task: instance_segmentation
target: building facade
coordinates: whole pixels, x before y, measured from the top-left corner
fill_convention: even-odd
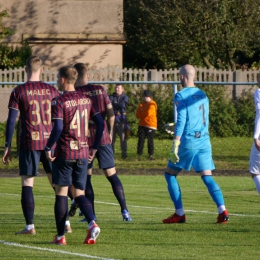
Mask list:
[[[4,1],[2,10],[8,8],[10,17],[4,18],[3,25],[16,30],[15,35],[7,38],[7,42],[14,45],[19,45],[22,40],[29,42],[34,54],[39,56],[44,60],[44,65],[52,69],[56,69],[61,66],[72,64],[79,62],[88,63],[90,68],[95,69],[107,67],[115,67],[122,68],[123,60],[123,46],[125,39],[123,29],[123,0],[10,0]]]

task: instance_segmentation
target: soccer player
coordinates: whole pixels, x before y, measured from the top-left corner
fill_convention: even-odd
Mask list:
[[[250,164],[249,171],[254,182],[259,195],[260,195],[260,89],[257,89],[254,94],[255,111],[256,111],[255,119],[254,136],[254,142],[252,145],[250,156]],[[260,74],[258,74],[258,85],[260,88]]]
[[[46,155],[47,159],[53,162],[52,177],[52,181],[55,185],[56,198],[54,207],[57,231],[58,233],[54,240],[50,243],[61,245],[66,245],[66,240],[64,235],[66,218],[68,213],[68,189],[72,184],[72,192],[75,201],[79,206],[88,223],[88,234],[83,244],[95,244],[100,231],[100,229],[94,220],[94,215],[92,205],[85,196],[84,192],[87,176],[86,172],[89,162],[93,160],[103,133],[104,125],[102,117],[92,104],[92,100],[85,94],[75,91],[74,84],[76,82],[78,74],[76,69],[70,66],[66,66],[59,69],[57,83],[59,90],[63,92],[62,95],[52,100],[52,120],[54,124],[50,137],[45,147]],[[93,141],[91,150],[89,152],[88,135],[88,125],[90,116],[97,126],[96,131],[96,137]],[[51,149],[56,142],[55,156],[52,156]]]
[[[123,219],[123,221],[133,221],[127,209],[125,196],[123,186],[121,182],[116,173],[113,151],[111,144],[113,132],[114,120],[115,118],[113,108],[108,95],[104,88],[99,85],[93,85],[87,84],[88,80],[88,70],[86,66],[82,63],[78,63],[74,65],[78,72],[78,78],[75,85],[77,91],[81,92],[90,96],[93,102],[93,103],[97,104],[98,109],[103,118],[104,122],[104,130],[100,145],[96,155],[99,165],[112,187],[114,194],[117,199],[120,206]],[[85,196],[90,200],[94,209],[94,193],[92,185],[91,180],[93,161],[88,165],[88,175],[85,192]],[[90,132],[89,142],[90,148],[93,144],[95,133],[97,128],[95,124],[90,120],[89,128]],[[110,131],[109,133],[105,118],[106,114],[108,118],[108,122],[110,126]]]
[[[19,173],[21,177],[22,184],[21,203],[26,225],[25,229],[16,233],[17,234],[30,234],[32,235],[36,233],[34,225],[34,210],[35,206],[33,192],[34,178],[37,174],[39,162],[41,162],[51,184],[51,164],[45,157],[44,149],[50,134],[52,128],[51,117],[51,99],[59,95],[58,90],[52,86],[40,81],[40,76],[43,70],[42,60],[37,56],[32,56],[27,59],[25,70],[27,74],[27,82],[15,88],[11,93],[8,108],[9,106],[9,111],[6,128],[6,138],[4,154],[2,160],[3,164],[8,164],[8,161],[12,159],[11,148],[11,142],[14,130],[16,118],[20,110],[21,129],[22,129],[20,141],[19,158]]]
[[[200,174],[202,180],[206,186],[210,195],[218,208],[218,212],[217,223],[226,223],[229,218],[228,213],[225,207],[224,200],[221,189],[212,177],[212,171],[215,167],[212,158],[212,152],[208,128],[209,124],[209,100],[205,93],[194,85],[194,80],[196,75],[194,67],[190,65],[184,65],[179,72],[181,84],[184,88],[176,94],[174,100],[177,110],[177,122],[175,128],[175,136],[173,140],[172,149],[169,156],[169,159],[165,174],[165,178],[168,185],[168,190],[175,208],[175,213],[169,217],[162,220],[165,223],[182,223],[186,222],[186,218],[183,207],[181,190],[177,180],[177,176],[182,169],[188,170],[189,171],[192,166],[196,172]]]

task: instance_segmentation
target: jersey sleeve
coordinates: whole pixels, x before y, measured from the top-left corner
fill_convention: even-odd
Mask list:
[[[254,94],[254,100],[256,113],[255,118],[254,135],[254,139],[255,139],[259,138],[260,134],[260,90],[258,89],[257,89]]]
[[[103,94],[105,105],[107,106],[111,104],[111,101],[105,89],[103,87]]]
[[[254,100],[255,106],[255,110],[259,110],[260,108],[260,89],[257,89],[254,94]]]
[[[19,102],[20,94],[17,87],[11,92],[11,93],[8,106],[9,109],[14,109],[19,110]]]
[[[177,109],[177,121],[175,129],[175,136],[182,136],[184,129],[186,121],[187,115],[187,110],[186,105],[183,99],[180,94],[177,93],[175,96],[174,102]]]
[[[54,98],[52,101],[52,108],[51,106],[52,114],[52,121],[55,120],[63,120],[63,107],[61,103],[61,100],[59,99]]]

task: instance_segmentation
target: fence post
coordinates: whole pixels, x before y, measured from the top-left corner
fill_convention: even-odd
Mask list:
[[[233,82],[247,82],[247,79],[245,77],[245,72],[244,74],[242,70],[237,70],[233,71]],[[234,101],[237,97],[241,95],[242,91],[242,86],[234,84],[233,87],[232,96]]]

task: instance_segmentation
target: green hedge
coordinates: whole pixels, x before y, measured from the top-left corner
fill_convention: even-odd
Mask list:
[[[198,86],[206,92],[210,101],[210,135],[216,137],[230,137],[241,136],[248,137],[252,136],[254,129],[254,122],[255,112],[253,94],[252,88],[242,94],[237,100],[232,100],[231,94],[227,91],[227,87],[218,85],[202,85]],[[131,129],[131,133],[133,136],[137,136],[138,122],[135,115],[138,106],[143,99],[143,95],[142,94],[144,89],[149,89],[153,94],[153,99],[157,102],[158,108],[158,130],[156,133],[156,138],[173,138],[164,131],[163,125],[169,122],[173,122],[173,92],[172,85],[164,85],[125,85],[125,91],[129,98],[129,105],[127,111],[127,116]],[[110,94],[114,92],[114,85],[110,85],[107,92]]]

